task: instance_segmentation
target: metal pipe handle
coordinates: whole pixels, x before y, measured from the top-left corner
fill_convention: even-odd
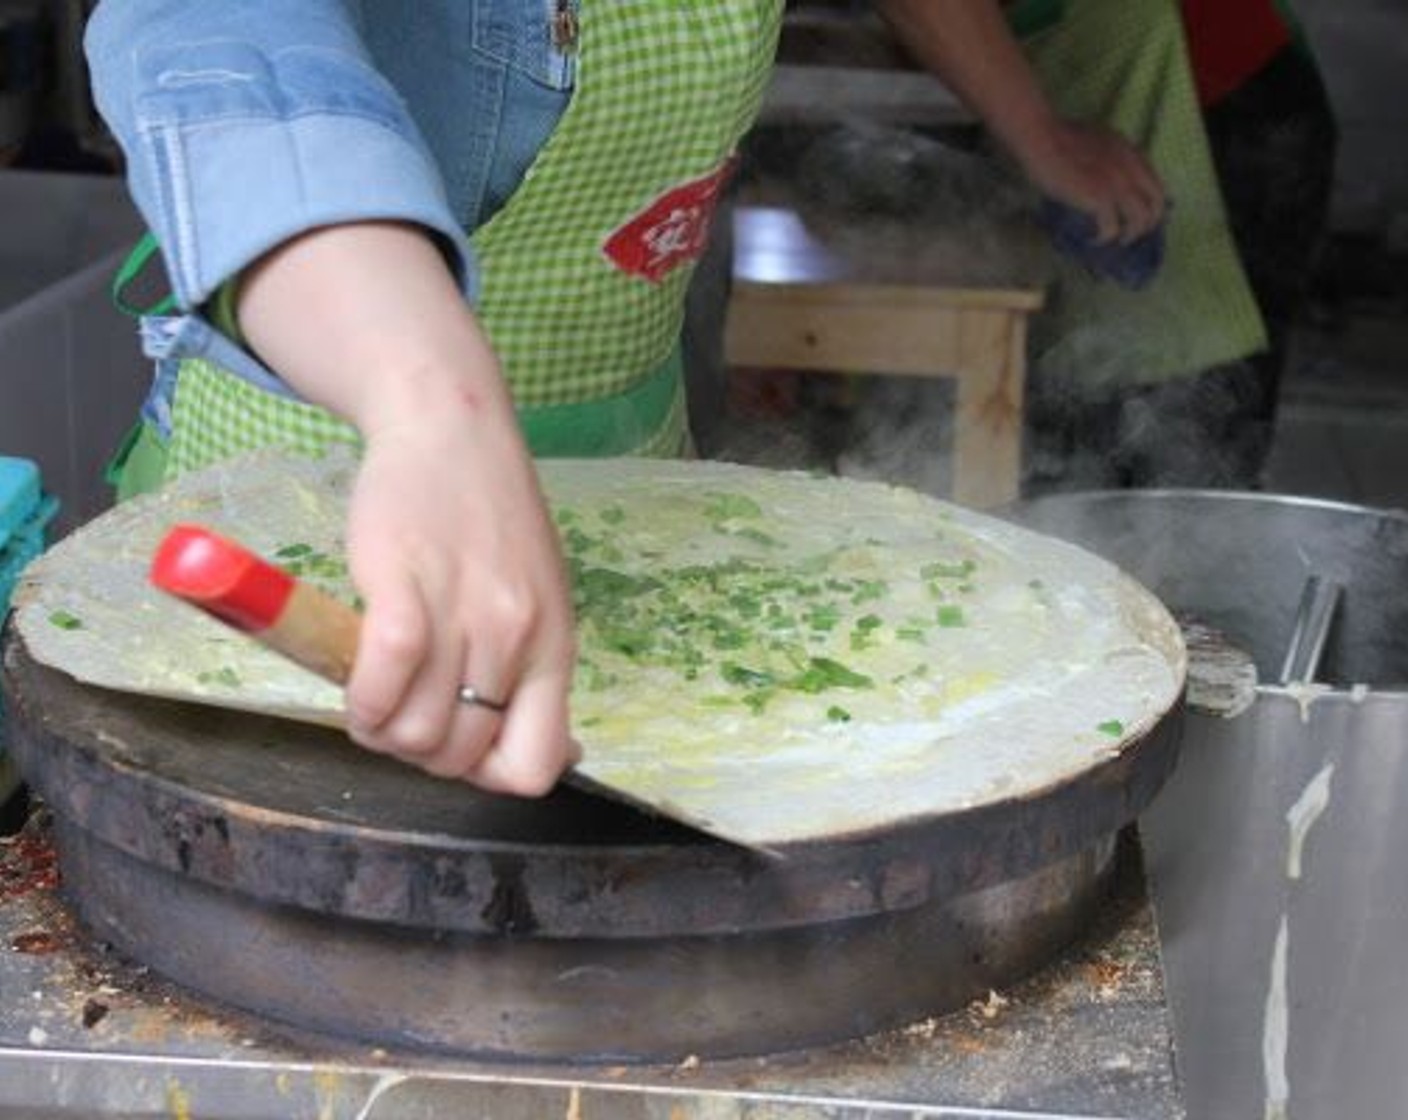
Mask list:
[[[1305,581],[1290,641],[1280,675],[1280,684],[1309,683],[1315,681],[1343,593],[1343,586],[1336,581],[1317,575],[1310,575]]]

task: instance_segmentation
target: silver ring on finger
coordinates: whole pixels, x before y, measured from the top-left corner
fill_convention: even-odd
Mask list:
[[[460,703],[469,706],[481,707],[494,712],[501,713],[505,711],[507,706],[505,702],[491,699],[469,685],[462,685],[458,691],[457,698]]]

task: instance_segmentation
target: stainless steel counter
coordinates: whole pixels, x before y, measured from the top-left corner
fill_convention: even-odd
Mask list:
[[[669,1067],[492,1065],[381,1050],[306,1036],[199,1001],[93,941],[77,926],[57,887],[46,823],[34,817],[21,835],[0,840],[0,1115],[240,1118],[278,1116],[325,1120],[493,1115],[498,1120],[552,1116],[723,1120],[727,1118],[996,1117],[1173,1120],[1182,1116],[1156,932],[1136,844],[1124,843],[1118,879],[1096,925],[1061,961],[1014,988],[953,1014],[839,1047],[753,1059],[701,1062],[684,1053]]]

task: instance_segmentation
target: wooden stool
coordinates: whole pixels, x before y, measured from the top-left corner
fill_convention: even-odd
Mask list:
[[[741,206],[735,210],[733,284],[725,330],[726,366],[954,378],[957,384],[953,499],[968,506],[991,507],[1016,499],[1019,493],[1027,318],[1043,304],[1041,291],[928,286],[920,282],[887,283],[869,267],[858,280],[857,269],[807,230],[795,212],[783,207]]]

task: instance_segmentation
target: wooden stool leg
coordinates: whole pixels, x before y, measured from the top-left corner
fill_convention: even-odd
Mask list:
[[[959,377],[954,453],[954,501],[978,508],[998,506],[1016,499],[1019,493],[1025,378],[1026,315],[1003,311],[964,315],[961,325]]]

